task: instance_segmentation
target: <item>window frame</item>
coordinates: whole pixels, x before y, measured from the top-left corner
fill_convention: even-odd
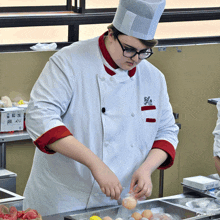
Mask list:
[[[11,7],[0,7],[0,28],[16,27],[51,26],[65,25],[68,26],[68,42],[56,42],[61,46],[69,45],[71,43],[79,40],[79,26],[86,24],[94,24],[111,23],[114,17],[117,8],[102,8],[86,9],[86,0],[66,0],[66,5],[54,6],[29,6]],[[170,22],[193,21],[218,20],[220,19],[220,7],[211,7],[209,8],[189,8],[169,9],[165,9],[161,17],[160,22]],[[220,36],[212,37],[208,36],[206,37],[195,37],[172,39],[160,39],[158,46],[171,45],[177,45],[203,43],[220,43]],[[0,45],[0,52],[8,51],[21,50],[21,51],[26,50],[27,44],[11,44],[7,45]]]
[[[43,12],[60,11],[76,11],[77,13],[77,0],[75,0],[75,4],[76,5],[72,6],[72,0],[66,0],[66,5],[61,5],[57,6],[53,5],[45,6],[15,6],[11,7],[5,6],[0,6],[0,13],[17,13],[38,12]]]

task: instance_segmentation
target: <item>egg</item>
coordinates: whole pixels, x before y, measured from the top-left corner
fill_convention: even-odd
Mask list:
[[[153,215],[154,214],[150,211],[152,210],[144,210],[141,215],[142,215],[142,217],[150,219]]]
[[[124,220],[121,218],[117,218],[114,220]]]
[[[131,197],[127,197],[122,200],[122,205],[126,208],[130,210],[130,209],[134,209],[135,208],[137,204],[137,200],[135,198]]]
[[[102,219],[105,220],[112,220],[112,218],[108,216],[106,216]]]
[[[130,216],[132,217],[136,220],[140,220],[142,217],[142,215],[140,213],[136,212],[135,212]]]

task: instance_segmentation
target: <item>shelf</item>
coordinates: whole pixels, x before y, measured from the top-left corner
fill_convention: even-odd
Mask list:
[[[1,133],[0,136],[0,143],[12,142],[13,141],[27,140],[31,139],[27,131],[17,131],[13,133]]]

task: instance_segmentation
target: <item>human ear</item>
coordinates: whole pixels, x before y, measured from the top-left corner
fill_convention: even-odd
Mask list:
[[[113,41],[114,39],[114,37],[112,29],[108,29],[108,37],[110,41]]]

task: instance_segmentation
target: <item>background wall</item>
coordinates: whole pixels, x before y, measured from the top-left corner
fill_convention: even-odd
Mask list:
[[[175,47],[169,48],[164,52],[155,51],[155,54],[150,61],[162,71],[166,77],[170,99],[174,112],[179,113],[179,119],[177,120],[182,126],[179,133],[179,144],[177,150],[175,163],[170,169],[165,170],[165,179],[164,196],[180,193],[182,192],[182,188],[181,183],[184,177],[200,175],[206,176],[216,172],[213,161],[213,137],[212,132],[215,126],[217,118],[217,110],[215,106],[207,103],[208,98],[213,98],[220,97],[220,80],[219,76],[220,72],[220,64],[218,60],[220,45],[216,44],[217,45],[209,45],[187,46],[177,48]],[[177,49],[182,51],[177,53]]]
[[[179,118],[177,122],[181,123],[182,127],[179,134],[179,144],[177,149],[176,158],[174,165],[165,171],[165,177],[164,196],[172,195],[182,193],[182,188],[181,183],[184,177],[200,175],[206,176],[211,174],[216,173],[213,161],[213,137],[212,132],[215,126],[217,117],[217,111],[215,106],[207,103],[208,98],[213,98],[220,97],[220,77],[219,79],[220,67],[219,58],[220,44],[212,45],[185,46],[178,48],[182,52],[177,52],[177,48],[173,47],[166,48],[166,51],[159,52],[158,48],[154,48],[154,55],[148,60],[151,62],[163,72],[166,78],[171,102],[174,112],[179,113]],[[8,95],[12,100],[22,98],[29,101],[29,95],[32,87],[48,59],[55,52],[27,52],[25,53],[0,53],[0,96]],[[17,193],[22,195],[30,172],[35,148],[31,141],[16,142],[8,143],[7,146],[6,169],[11,171],[17,173]],[[154,187],[152,197],[158,197],[159,187],[159,170],[153,174],[153,181]]]

